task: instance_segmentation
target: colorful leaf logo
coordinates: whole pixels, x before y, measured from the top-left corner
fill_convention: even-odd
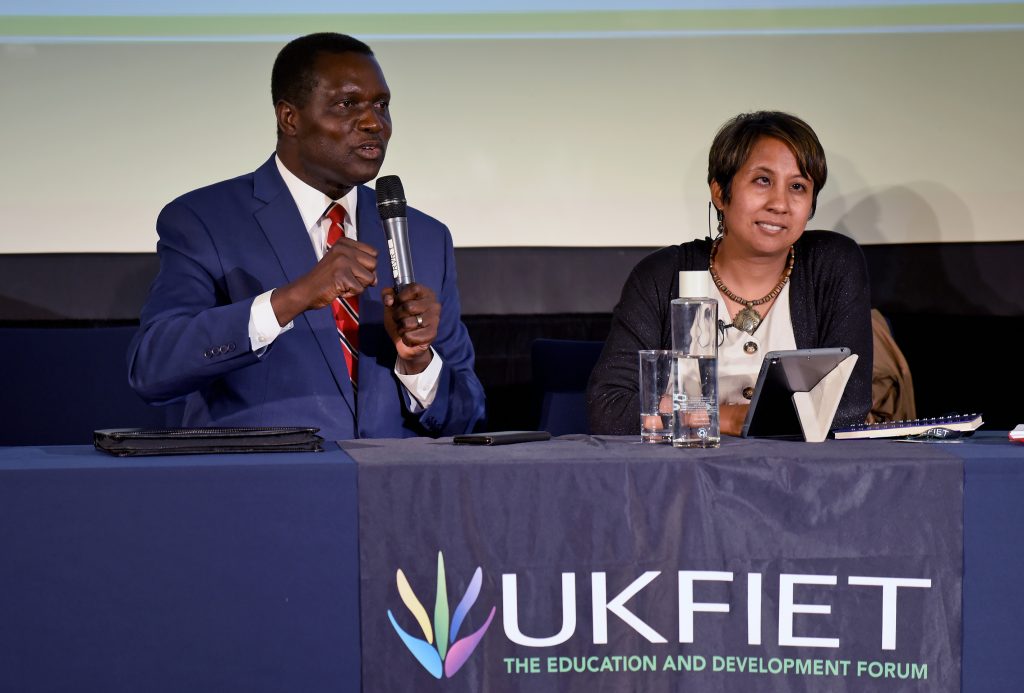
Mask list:
[[[492,607],[484,625],[476,631],[460,640],[455,640],[468,612],[478,598],[482,582],[482,572],[480,567],[476,568],[467,590],[455,610],[449,624],[449,610],[443,554],[439,551],[437,565],[437,587],[432,624],[425,608],[417,597],[403,572],[399,569],[396,576],[399,595],[423,632],[424,639],[413,636],[399,626],[390,609],[387,612],[390,622],[408,649],[431,675],[439,680],[443,675],[450,678],[464,665],[486,632],[494,617],[496,607]]]

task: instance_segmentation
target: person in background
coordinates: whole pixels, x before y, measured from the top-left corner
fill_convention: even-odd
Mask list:
[[[473,370],[474,352],[461,318],[451,235],[442,223],[412,208],[408,210],[409,241],[417,281],[396,293],[392,287],[385,234],[372,190],[362,185],[378,176],[392,131],[390,93],[378,62],[368,45],[343,34],[320,33],[296,38],[280,51],[272,69],[271,88],[277,127],[276,153],[254,172],[188,193],[165,206],[157,221],[160,268],[141,313],[140,328],[129,350],[129,384],[147,401],[158,404],[184,400],[184,426],[316,426],[327,439],[453,435],[471,431],[484,416],[484,392]]]
[[[589,426],[593,434],[637,434],[638,349],[671,349],[670,301],[678,296],[678,271],[709,270],[716,289],[720,321],[719,372],[720,427],[723,434],[740,435],[763,356],[770,351],[825,347],[847,347],[859,357],[834,419],[833,427],[863,423],[871,405],[872,337],[868,275],[862,252],[852,239],[831,231],[805,231],[827,177],[826,155],[815,133],[805,121],[782,112],[764,111],[739,115],[726,123],[715,136],[709,155],[708,182],[718,221],[718,236],[664,248],[645,258],[633,269],[624,286],[603,351],[589,381],[587,395]]]

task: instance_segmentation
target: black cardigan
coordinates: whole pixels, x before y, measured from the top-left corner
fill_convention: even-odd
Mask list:
[[[790,279],[789,299],[795,341],[798,348],[849,347],[859,358],[833,421],[834,427],[863,423],[871,405],[872,343],[869,282],[865,260],[859,246],[851,239],[831,231],[806,231],[795,245],[795,263]],[[707,269],[712,240],[705,239],[659,249],[636,265],[626,282],[619,302],[614,311],[610,332],[588,385],[587,398],[589,424],[591,433],[625,435],[639,432],[638,375],[638,349],[671,349],[670,301],[678,296],[678,271]]]

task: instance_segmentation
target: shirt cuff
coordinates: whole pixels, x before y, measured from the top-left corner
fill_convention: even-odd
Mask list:
[[[401,371],[401,361],[396,361],[395,374],[411,396],[410,412],[415,414],[421,412],[430,406],[435,399],[440,378],[441,369],[443,364],[441,359],[437,352],[431,347],[433,356],[430,362],[423,372],[416,374],[407,374]]]
[[[248,328],[251,349],[258,355],[262,355],[263,351],[282,333],[293,327],[293,321],[282,327],[279,324],[270,300],[273,289],[256,297],[251,307]]]

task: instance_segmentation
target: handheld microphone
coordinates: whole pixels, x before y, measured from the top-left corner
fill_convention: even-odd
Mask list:
[[[392,175],[379,178],[376,183],[377,206],[385,229],[396,293],[415,281],[408,237],[408,229],[406,203],[403,186],[398,176]]]

